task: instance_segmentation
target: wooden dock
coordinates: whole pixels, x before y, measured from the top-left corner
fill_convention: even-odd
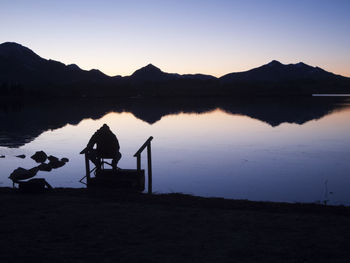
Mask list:
[[[152,170],[151,147],[151,142],[153,138],[151,135],[134,155],[136,158],[136,169],[107,169],[103,166],[90,169],[90,162],[84,149],[80,154],[85,154],[85,161],[86,175],[79,182],[86,184],[88,188],[110,188],[132,190],[139,191],[141,192],[145,190],[145,170],[141,169],[141,155],[143,150],[147,148],[147,157],[148,193],[152,195]],[[107,164],[111,166],[109,163],[102,160],[101,164]],[[83,180],[86,179],[86,182]]]

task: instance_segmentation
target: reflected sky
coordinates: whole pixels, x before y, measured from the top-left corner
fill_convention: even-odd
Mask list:
[[[314,202],[324,200],[325,181],[328,180],[328,190],[334,193],[329,196],[333,204],[350,204],[350,108],[343,108],[316,120],[312,120],[302,124],[283,123],[274,127],[264,122],[246,116],[231,114],[219,109],[200,114],[194,113],[182,113],[163,116],[159,121],[151,124],[137,118],[129,112],[111,112],[96,120],[84,119],[76,125],[67,125],[61,128],[47,131],[29,143],[19,148],[0,147],[0,154],[6,155],[6,159],[0,159],[1,186],[11,185],[8,175],[17,167],[31,168],[36,164],[29,157],[23,160],[13,157],[19,154],[32,155],[35,151],[42,150],[58,157],[67,157],[71,160],[66,166],[48,173],[39,171],[38,177],[44,177],[53,187],[83,187],[78,181],[84,174],[84,157],[78,154],[86,145],[91,135],[106,122],[120,140],[122,158],[119,164],[121,168],[136,168],[136,161],[133,155],[149,136],[154,136],[152,143],[153,171],[153,188],[155,192],[179,192],[205,196],[214,196],[241,199],[298,202]],[[145,158],[142,165],[145,169]]]

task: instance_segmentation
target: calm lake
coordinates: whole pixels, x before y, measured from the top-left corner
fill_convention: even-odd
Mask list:
[[[42,150],[51,155],[70,158],[70,162],[63,167],[49,172],[39,171],[37,177],[45,178],[53,187],[85,187],[79,181],[85,174],[84,156],[79,154],[95,131],[106,123],[117,136],[121,146],[122,158],[118,166],[122,168],[136,168],[136,161],[133,155],[149,136],[153,136],[152,147],[153,169],[153,191],[160,193],[178,192],[204,196],[240,199],[295,202],[322,202],[327,199],[332,204],[341,204],[350,205],[350,100],[346,98],[311,97],[290,99],[187,99],[169,100],[161,99],[149,101],[137,100],[97,100],[36,101],[32,102],[16,101],[2,103],[0,110],[0,155],[6,155],[0,161],[0,186],[11,186],[12,182],[7,178],[16,167],[31,168],[37,164],[29,157],[37,151]],[[146,169],[145,153],[143,153],[142,167]],[[26,154],[25,160],[14,157],[21,154]]]

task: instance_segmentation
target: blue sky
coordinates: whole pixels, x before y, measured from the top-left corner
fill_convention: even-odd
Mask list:
[[[160,1],[156,0],[142,1],[137,0],[121,1],[102,0],[98,1],[84,0],[37,1],[0,0],[0,42],[12,41],[27,46],[43,57],[61,61],[66,64],[75,63],[85,69],[97,68],[109,75],[127,75],[150,62],[167,72],[190,73],[204,73],[220,76],[230,72],[246,70],[269,62],[274,59],[287,63],[295,63],[301,61],[343,75],[350,76],[350,1],[342,0],[293,0],[245,0],[239,1],[215,0]]]

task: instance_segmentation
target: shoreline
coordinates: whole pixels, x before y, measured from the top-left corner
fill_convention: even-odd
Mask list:
[[[296,202],[274,201],[261,201],[245,199],[237,199],[222,197],[214,197],[200,196],[178,192],[170,193],[152,193],[151,195],[146,192],[136,192],[128,190],[104,188],[95,188],[90,189],[85,187],[75,188],[77,187],[55,187],[51,190],[46,188],[44,192],[38,193],[23,193],[17,188],[13,188],[9,186],[0,187],[0,194],[26,196],[30,197],[33,196],[46,196],[44,195],[59,197],[69,196],[92,197],[100,198],[103,197],[109,197],[113,199],[121,197],[121,196],[129,198],[124,201],[144,201],[157,203],[166,200],[170,202],[174,205],[182,205],[186,206],[187,202],[193,204],[191,205],[207,206],[217,205],[217,208],[233,208],[238,207],[243,208],[244,206],[254,208],[277,208],[314,209],[339,209],[350,210],[350,206],[342,204],[326,204],[314,202]]]
[[[324,209],[335,210],[349,210],[350,214],[350,206],[343,204],[326,204],[319,202],[297,202],[275,201],[262,201],[246,199],[237,199],[222,197],[214,197],[200,196],[178,192],[170,193],[152,193],[151,195],[146,192],[135,192],[127,190],[105,188],[89,189],[85,187],[75,188],[77,187],[55,187],[51,190],[46,188],[43,193],[23,193],[17,188],[13,188],[9,186],[0,187],[0,195],[4,194],[24,196],[40,196],[51,195],[57,197],[72,196],[90,197],[92,196],[98,198],[105,197],[109,197],[113,199],[123,196],[123,200],[142,202],[146,201],[148,202],[161,203],[165,200],[171,202],[172,205],[177,205],[187,206],[188,204],[203,206],[212,206],[216,205],[216,208],[224,208],[228,209],[233,208],[244,208],[257,208],[261,209],[265,208],[294,209],[301,209],[320,210]],[[125,197],[130,198],[125,200]]]

